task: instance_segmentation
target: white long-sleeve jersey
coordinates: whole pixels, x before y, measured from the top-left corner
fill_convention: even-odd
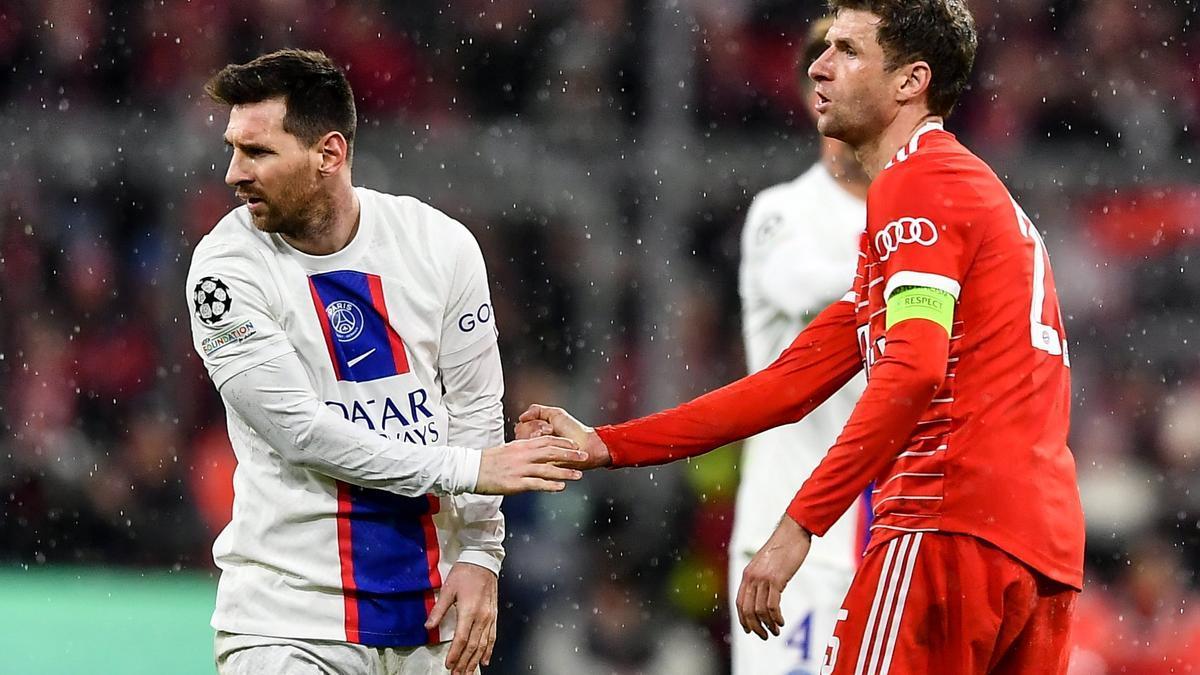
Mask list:
[[[503,442],[501,407],[503,386],[485,267],[477,242],[461,224],[417,200],[356,188],[361,210],[358,231],[344,250],[315,257],[295,250],[278,236],[257,231],[245,206],[232,211],[196,246],[187,283],[194,344],[226,404],[228,430],[237,459],[233,518],[214,543],[214,558],[222,571],[212,626],[221,631],[297,638],[339,640],[375,646],[414,646],[449,640],[455,626],[453,613],[434,631],[422,626],[452,563],[469,562],[498,572],[503,556],[504,523],[499,498],[464,494],[476,485],[481,449]]]
[[[750,373],[762,369],[778,356],[818,312],[847,293],[855,276],[859,238],[866,221],[865,202],[844,189],[820,162],[794,180],[768,188],[756,196],[748,211],[741,241],[742,253],[739,280],[745,345]],[[765,543],[797,491],[836,440],[866,384],[859,375],[799,423],[774,429],[747,440],[743,453],[731,551],[753,554]],[[843,569],[855,569],[865,540],[865,523],[860,522],[870,511],[857,502],[825,536],[814,540],[808,561]]]

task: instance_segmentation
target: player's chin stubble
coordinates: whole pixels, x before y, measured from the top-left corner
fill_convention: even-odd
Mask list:
[[[269,211],[261,216],[254,216],[253,221],[256,228],[263,232],[278,234],[291,238],[299,237],[305,230],[304,226],[298,223],[295,219],[283,217]]]
[[[829,112],[825,112],[818,120],[818,131],[824,136],[835,140],[844,141],[842,137],[842,131],[837,119]]]
[[[311,227],[303,218],[304,207],[293,209],[287,207],[294,204],[306,204],[305,200],[298,194],[299,190],[292,187],[285,187],[279,194],[268,201],[264,199],[265,213],[258,215],[252,214],[252,220],[256,228],[263,232],[279,234],[291,238],[299,238],[304,236]]]

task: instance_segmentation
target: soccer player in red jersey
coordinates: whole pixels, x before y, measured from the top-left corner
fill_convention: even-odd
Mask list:
[[[872,540],[845,600],[821,673],[838,675],[1014,673],[1063,673],[1066,669],[1069,626],[1082,575],[1084,528],[1072,456],[1066,444],[1070,401],[1068,347],[1046,250],[1035,226],[992,171],[942,127],[967,82],[978,38],[964,0],[830,0],[836,19],[827,37],[828,48],[808,71],[816,83],[820,132],[850,144],[872,179],[856,280],[847,296],[829,307],[766,369],[671,410],[613,426],[590,429],[557,408],[534,406],[521,417],[519,436],[552,432],[579,440],[593,466],[643,466],[686,458],[804,416],[865,366],[869,383],[838,440],[792,501],[778,527],[744,572],[736,603],[742,627],[765,639],[781,629],[780,592],[805,559],[813,535],[821,535],[872,480],[875,485]]]

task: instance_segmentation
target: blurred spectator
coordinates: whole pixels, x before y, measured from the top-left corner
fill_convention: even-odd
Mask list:
[[[502,116],[519,116],[527,110],[534,87],[537,65],[545,58],[544,41],[545,24],[536,10],[534,0],[464,0],[450,4],[455,16],[459,37],[453,51],[457,63],[456,80],[461,86],[469,106],[463,113],[482,122],[493,121]]]
[[[1076,624],[1073,633],[1074,645],[1070,675],[1165,675],[1171,673],[1190,673],[1200,671],[1200,615],[1193,609],[1200,600],[1200,595],[1194,590],[1195,572],[1181,568],[1177,551],[1170,545],[1153,537],[1146,537],[1132,547],[1127,565],[1113,585],[1093,583],[1086,588],[1077,606]]]
[[[1174,153],[1187,128],[1196,124],[1198,111],[1194,81],[1195,72],[1185,60],[1184,40],[1180,30],[1183,20],[1178,4],[1165,2],[1131,3],[1120,0],[1095,0],[1081,5],[1074,27],[1080,37],[1074,44],[1077,67],[1092,87],[1086,100],[1101,124],[1120,139],[1119,146],[1140,161],[1155,163]]]
[[[550,32],[544,61],[537,84],[535,110],[551,138],[559,143],[580,145],[582,150],[613,144],[624,136],[623,122],[633,119],[638,107],[639,84],[635,78],[635,34],[631,29],[628,0],[582,3],[577,15],[571,16]]]
[[[354,92],[360,116],[373,120],[378,115],[393,115],[399,112],[419,112],[429,101],[429,76],[421,54],[403,31],[396,29],[385,10],[385,3],[375,1],[352,4],[342,3],[319,19],[328,28],[320,41],[330,56],[345,68]],[[304,3],[297,3],[300,11]]]
[[[632,675],[636,673],[687,673],[691,675],[707,675],[720,672],[716,654],[701,631],[665,614],[648,600],[646,591],[631,584],[622,577],[613,578],[597,575],[589,580],[581,604],[585,611],[566,611],[561,607],[548,612],[538,627],[534,629],[527,661],[533,673],[569,673],[581,675]]]

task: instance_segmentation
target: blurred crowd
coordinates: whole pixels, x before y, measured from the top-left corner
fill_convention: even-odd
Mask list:
[[[346,68],[360,106],[357,183],[428,199],[473,229],[488,259],[506,369],[509,421],[530,402],[569,402],[591,423],[614,421],[671,403],[646,393],[662,379],[681,397],[696,394],[743,374],[736,290],[737,240],[745,209],[755,191],[800,173],[815,157],[814,134],[796,88],[795,55],[818,3],[759,0],[659,2],[514,0],[190,0],[0,0],[0,135],[9,149],[0,164],[0,556],[6,564],[92,564],[208,568],[210,542],[228,518],[233,460],[224,431],[223,408],[190,345],[183,281],[192,246],[235,202],[221,183],[223,111],[205,103],[201,85],[220,66],[288,45],[323,49]],[[1196,5],[1189,0],[970,0],[982,38],[972,86],[947,126],[994,166],[1046,234],[1068,323],[1075,397],[1072,437],[1089,524],[1088,587],[1080,601],[1076,674],[1184,672],[1180,664],[1200,664],[1200,615],[1195,612],[1200,564],[1200,278],[1196,215],[1200,212],[1200,56]],[[597,474],[566,494],[507,499],[510,556],[502,582],[500,643],[492,672],[719,673],[727,669],[726,543],[731,526],[737,462],[736,446],[678,468]],[[658,165],[646,150],[665,126],[686,140],[685,162]],[[684,360],[657,361],[654,336],[673,344]],[[672,310],[656,306],[655,284],[670,286]],[[666,281],[653,251],[675,255]],[[654,72],[681,73],[680,81],[654,81]]]

